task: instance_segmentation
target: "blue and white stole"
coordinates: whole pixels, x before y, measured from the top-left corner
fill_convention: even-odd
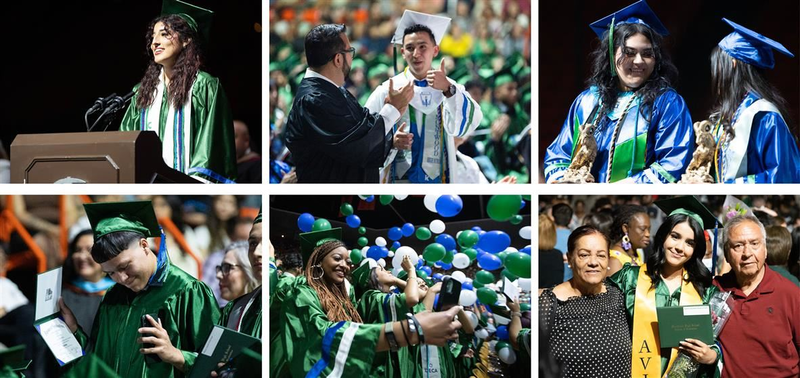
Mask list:
[[[162,102],[165,98],[166,87],[164,80],[164,72],[162,68],[153,102],[149,108],[141,110],[140,119],[140,131],[151,130],[158,134],[162,142],[162,156],[165,163],[172,168],[181,172],[188,173],[191,153],[192,130],[191,125],[192,87],[189,91],[186,102],[181,109],[175,109],[172,105],[168,106],[168,112],[165,125],[160,124]]]

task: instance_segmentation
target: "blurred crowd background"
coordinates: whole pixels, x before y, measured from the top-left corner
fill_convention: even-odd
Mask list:
[[[304,49],[304,37],[315,26],[327,23],[346,24],[349,39],[356,51],[346,88],[364,105],[372,91],[395,74],[393,46],[390,42],[400,18],[406,9],[453,18],[444,40],[439,41],[440,53],[431,66],[439,67],[439,59],[445,57],[446,75],[464,86],[481,105],[483,120],[479,128],[458,150],[474,158],[489,181],[494,181],[508,175],[516,176],[518,183],[530,182],[531,42],[531,0],[322,0],[318,1],[272,0],[269,11],[269,83],[270,161],[270,183],[291,182],[292,159],[283,139],[286,119],[290,111],[295,91],[307,68]],[[396,64],[398,72],[406,67],[398,46]],[[486,148],[493,142],[501,144],[502,148]]]

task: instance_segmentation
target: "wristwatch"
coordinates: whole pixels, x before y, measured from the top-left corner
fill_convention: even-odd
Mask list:
[[[449,98],[456,94],[456,85],[451,83],[446,92],[444,92],[445,96]]]

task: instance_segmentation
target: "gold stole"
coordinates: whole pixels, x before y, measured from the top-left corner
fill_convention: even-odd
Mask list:
[[[652,282],[650,278],[646,273],[646,265],[641,265],[637,281],[634,309],[632,356],[632,377],[643,378],[653,378],[660,377],[661,371],[660,341],[658,331],[655,294],[655,288],[651,288]],[[686,274],[685,269],[682,274],[680,306],[702,304],[702,299],[692,284],[684,278]],[[678,348],[672,348],[666,372],[668,371],[677,356]]]

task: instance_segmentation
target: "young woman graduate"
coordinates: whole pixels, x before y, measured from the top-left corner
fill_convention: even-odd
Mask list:
[[[716,98],[716,103],[709,120],[714,125],[713,134],[716,144],[714,159],[714,177],[716,182],[733,183],[800,183],[800,155],[795,138],[789,128],[787,105],[776,89],[764,78],[765,70],[774,68],[775,62],[772,49],[791,57],[795,56],[781,44],[733,22],[723,18],[735,31],[722,39],[712,51],[711,60],[713,94]]]
[[[607,280],[622,290],[633,335],[631,360],[632,376],[642,376],[661,377],[670,369],[680,351],[701,364],[698,377],[710,377],[719,376],[719,371],[715,372],[716,364],[722,354],[716,344],[708,345],[699,340],[686,339],[680,348],[661,348],[652,324],[657,322],[656,307],[664,307],[706,304],[718,290],[712,283],[712,275],[702,262],[706,248],[704,228],[716,226],[718,219],[693,196],[685,196],[655,202],[657,206],[669,215],[656,232],[653,252],[643,266],[636,267],[626,263],[621,270]]]
[[[60,306],[64,320],[87,353],[92,353],[122,377],[145,376],[172,377],[181,376],[190,371],[213,326],[219,320],[219,307],[209,287],[170,263],[165,245],[166,238],[160,229],[150,201],[85,204],[84,208],[94,231],[95,242],[92,248],[92,256],[116,284],[108,290],[99,307],[90,336],[79,327],[71,311],[61,299]],[[156,252],[152,250],[148,241],[148,237],[161,237],[161,244]],[[146,317],[147,325],[142,325],[142,317]],[[159,357],[160,362],[146,361]]]
[[[424,312],[409,316],[404,320],[377,324],[365,324],[355,308],[354,298],[347,286],[345,276],[350,272],[349,253],[341,239],[341,229],[330,229],[300,234],[301,250],[308,260],[303,277],[298,277],[291,297],[284,299],[280,318],[271,320],[279,322],[280,344],[285,356],[284,361],[271,364],[271,376],[280,377],[336,377],[349,376],[356,377],[369,376],[376,354],[388,350],[396,351],[400,348],[420,344],[444,345],[447,341],[457,337],[456,331],[461,325],[457,320],[453,320],[460,307],[437,313]]]
[[[141,82],[134,88],[135,94],[120,125],[120,131],[152,130],[158,134],[162,142],[162,157],[167,165],[200,181],[208,183],[232,183],[237,173],[232,114],[226,96],[218,79],[199,69],[202,65],[201,42],[208,42],[212,12],[178,0],[164,0],[161,16],[151,21],[146,35],[148,55],[151,59]]]
[[[588,88],[574,100],[560,133],[545,152],[544,173],[548,183],[558,182],[565,174],[578,148],[577,143],[581,130],[591,124],[595,129],[593,133],[596,143],[596,157],[591,167],[594,182],[672,183],[678,181],[692,158],[694,135],[690,113],[682,97],[671,87],[677,76],[677,70],[662,47],[662,37],[668,35],[667,30],[646,3],[641,0],[590,25],[601,40],[593,55],[593,66]]]

